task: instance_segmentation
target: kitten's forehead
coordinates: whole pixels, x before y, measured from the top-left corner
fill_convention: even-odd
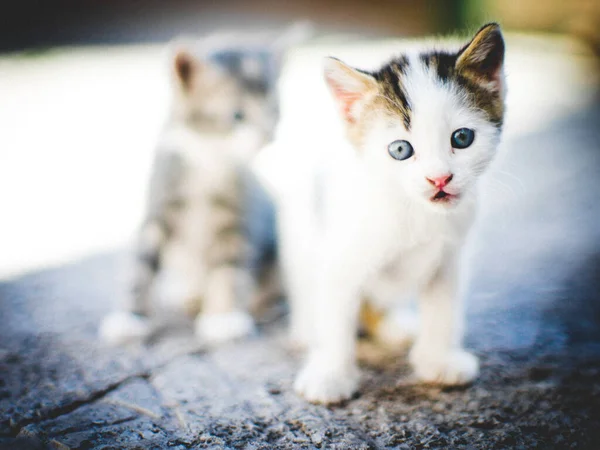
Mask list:
[[[371,73],[378,82],[383,96],[387,99],[394,114],[401,117],[406,129],[410,131],[416,110],[442,108],[463,105],[469,108],[483,112],[489,121],[498,127],[502,125],[502,99],[498,96],[459,73],[456,67],[459,50],[430,50],[404,54],[394,59],[382,67],[379,71]]]
[[[406,91],[406,83],[404,82],[410,65],[409,59],[406,55],[402,55],[390,62],[377,71],[370,73],[378,82],[382,97],[385,102],[387,107],[392,113],[401,117],[406,129],[410,129],[412,113],[412,107]]]
[[[448,78],[439,75],[437,68],[434,64],[427,63],[428,54],[419,53],[407,56],[409,63],[404,77],[400,80],[409,99],[413,118],[413,122],[422,120],[425,116],[437,120],[454,115],[464,108],[471,108],[467,98],[467,94]]]
[[[208,60],[216,64],[228,72],[232,76],[242,83],[245,89],[265,94],[270,88],[274,81],[276,75],[274,65],[273,58],[270,52],[264,49],[237,49],[230,48],[211,52],[208,57]]]

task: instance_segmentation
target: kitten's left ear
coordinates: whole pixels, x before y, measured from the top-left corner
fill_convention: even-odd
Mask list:
[[[497,23],[490,23],[482,27],[468,44],[459,51],[456,63],[456,67],[458,71],[467,77],[472,79],[501,94],[504,90],[503,70],[504,62],[505,45],[500,27]]]
[[[337,103],[341,115],[348,123],[353,124],[359,119],[365,99],[377,90],[377,84],[374,78],[370,75],[352,68],[335,58],[330,57],[325,60],[324,74],[326,82],[333,96]]]

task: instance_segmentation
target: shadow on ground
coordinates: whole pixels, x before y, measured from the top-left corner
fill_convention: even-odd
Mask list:
[[[497,170],[518,181],[501,183],[515,188],[497,190],[491,176],[482,219],[476,236],[472,259],[468,345],[482,358],[482,376],[466,389],[444,389],[412,383],[403,355],[392,355],[367,343],[360,347],[365,373],[361,395],[343,405],[331,408],[309,405],[292,394],[290,387],[300,359],[286,349],[282,322],[264,327],[260,336],[210,352],[195,344],[188,329],[140,348],[114,349],[99,344],[95,336],[98,320],[124,296],[124,287],[117,277],[124,253],[101,255],[66,266],[30,274],[0,285],[0,448],[287,448],[296,447],[311,448],[598,448],[600,436],[600,214],[596,198],[596,179],[600,169],[600,107],[596,105],[531,135],[506,143],[509,152]]]

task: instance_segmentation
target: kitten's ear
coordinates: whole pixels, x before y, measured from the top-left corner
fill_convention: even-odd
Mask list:
[[[182,89],[184,92],[188,92],[194,87],[194,82],[202,70],[203,64],[187,50],[183,49],[178,49],[175,53],[173,61],[174,76],[177,83]]]
[[[459,51],[456,66],[458,71],[468,77],[472,78],[493,90],[499,92],[503,92],[504,88],[503,71],[505,46],[500,27],[497,23],[490,23],[482,27],[468,44]]]
[[[376,92],[377,88],[376,80],[372,76],[352,68],[337,59],[329,57],[325,59],[324,70],[324,74],[326,82],[333,96],[337,103],[341,115],[350,124],[354,123],[359,119],[363,100],[370,94]]]

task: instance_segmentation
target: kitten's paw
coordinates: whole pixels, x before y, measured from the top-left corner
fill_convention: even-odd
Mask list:
[[[296,393],[313,403],[331,404],[340,402],[349,398],[357,391],[361,374],[356,366],[341,369],[336,367],[332,367],[323,360],[319,358],[311,358],[297,377],[294,386]]]
[[[435,356],[415,348],[411,353],[409,359],[417,377],[423,382],[447,385],[461,385],[468,384],[476,378],[479,372],[479,363],[477,357],[470,353],[462,349],[458,349],[452,350],[441,356]]]
[[[119,311],[112,313],[104,318],[99,329],[99,336],[106,342],[112,345],[122,345],[136,341],[141,341],[149,335],[151,330],[148,319],[144,318],[132,313],[123,311]]]
[[[385,316],[374,332],[374,338],[385,345],[396,347],[404,347],[412,343],[418,334],[419,323],[419,319],[417,314],[411,311],[395,311]]]
[[[213,345],[235,340],[249,335],[255,333],[255,326],[252,317],[247,313],[240,311],[233,311],[233,312],[217,314],[201,314],[196,318],[195,325],[195,333],[202,341]]]

